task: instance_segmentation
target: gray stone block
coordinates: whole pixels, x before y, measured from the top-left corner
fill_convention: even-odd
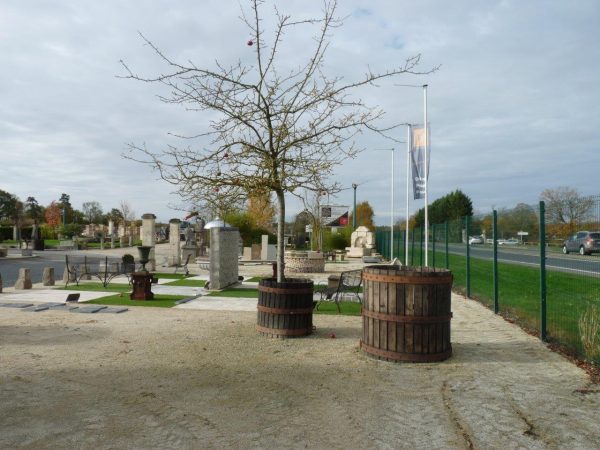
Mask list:
[[[104,308],[98,311],[98,313],[106,313],[117,314],[122,313],[128,311],[128,308],[123,307],[121,308]]]
[[[43,269],[42,280],[43,286],[54,286],[55,284],[55,277],[54,268],[52,267],[46,267]]]
[[[29,268],[20,268],[18,278],[13,288],[16,290],[32,289],[31,272]]]
[[[30,312],[36,312],[45,311],[49,309],[50,308],[46,305],[36,305],[38,306],[33,306],[28,308],[24,308],[20,309],[23,311]]]
[[[4,303],[0,305],[3,307],[20,308],[27,308],[35,305],[31,304],[32,303]]]
[[[98,305],[96,306],[89,306],[74,308],[70,309],[71,312],[82,313],[92,314],[107,308],[106,306]]]

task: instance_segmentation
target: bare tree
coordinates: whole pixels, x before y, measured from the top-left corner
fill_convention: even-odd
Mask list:
[[[103,213],[102,207],[100,203],[96,201],[92,201],[88,202],[84,202],[82,205],[83,214],[85,218],[90,224],[99,222],[101,220]]]
[[[582,222],[588,217],[594,201],[589,197],[582,197],[576,189],[562,186],[554,189],[546,189],[540,195],[540,199],[544,201],[546,205],[546,212],[549,223],[567,224],[570,233],[574,232],[577,225]]]
[[[242,18],[253,36],[246,44],[254,53],[256,65],[250,66],[240,63],[227,65],[217,62],[214,69],[201,68],[190,62],[177,62],[168,57],[152,42],[142,35],[144,41],[166,65],[165,73],[152,77],[138,75],[122,61],[126,74],[122,77],[167,86],[169,95],[160,97],[163,102],[182,105],[191,110],[218,112],[219,117],[210,121],[209,129],[195,136],[177,136],[183,139],[208,139],[208,148],[193,148],[187,143],[183,147],[171,146],[161,151],[153,151],[144,146],[130,144],[130,152],[126,157],[153,166],[164,180],[177,186],[180,194],[186,201],[203,200],[217,193],[224,198],[250,195],[257,190],[274,192],[277,199],[278,213],[277,280],[284,280],[284,246],[285,194],[303,188],[317,192],[325,187],[328,192],[336,190],[331,175],[342,161],[357,154],[359,150],[352,139],[359,133],[368,130],[382,134],[394,127],[383,128],[378,124],[384,113],[380,108],[369,106],[360,99],[350,96],[356,89],[407,73],[423,73],[416,70],[420,55],[410,57],[399,67],[380,73],[368,71],[356,81],[344,82],[341,77],[328,77],[323,69],[331,31],[342,24],[336,16],[336,0],[324,2],[322,18],[295,20],[275,9],[276,23],[272,39],[268,42],[262,26],[261,11],[263,0],[252,0],[249,15],[242,11]],[[292,70],[276,66],[285,34],[304,26],[315,27],[314,46],[309,58]]]

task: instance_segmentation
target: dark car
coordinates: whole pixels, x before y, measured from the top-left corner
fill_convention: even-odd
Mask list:
[[[580,231],[575,234],[565,241],[563,247],[563,253],[567,254],[571,252],[578,252],[582,255],[588,255],[594,253],[600,253],[600,232],[596,232]]]

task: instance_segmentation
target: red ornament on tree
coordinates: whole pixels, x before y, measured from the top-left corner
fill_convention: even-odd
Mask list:
[[[228,158],[228,156],[229,156],[227,152],[224,154],[224,158]]]
[[[252,40],[248,40],[247,44],[248,46],[252,46],[253,45],[253,41]]]

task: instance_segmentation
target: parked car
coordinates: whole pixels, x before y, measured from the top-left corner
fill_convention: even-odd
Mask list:
[[[484,239],[480,236],[471,236],[468,241],[469,245],[478,244],[482,244],[484,243]]]
[[[517,245],[520,243],[518,239],[514,238],[510,238],[508,239],[498,240],[498,245]]]
[[[571,252],[577,252],[582,255],[588,255],[594,253],[600,253],[600,232],[579,231],[563,243],[563,253],[567,254]]]

